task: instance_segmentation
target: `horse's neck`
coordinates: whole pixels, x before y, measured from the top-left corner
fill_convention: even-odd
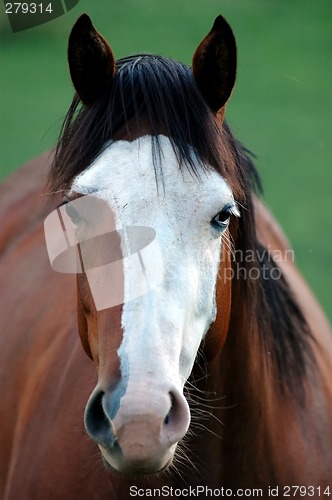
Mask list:
[[[213,392],[223,399],[211,404],[212,407],[220,407],[212,412],[216,416],[203,425],[210,428],[201,439],[206,450],[214,449],[214,460],[206,456],[206,462],[209,466],[206,476],[220,484],[239,487],[259,487],[266,488],[271,485],[305,484],[311,481],[324,483],[328,473],[328,456],[331,452],[331,426],[328,422],[328,408],[325,404],[327,399],[315,377],[305,382],[305,401],[301,403],[289,390],[282,391],[277,379],[274,365],[269,352],[264,352],[259,333],[255,336],[247,326],[246,320],[239,310],[238,323],[235,322],[222,352],[208,367],[209,374],[200,388],[206,395],[207,401]],[[326,443],[320,441],[323,425],[330,434]],[[222,436],[219,440],[215,434]],[[211,440],[211,447],[207,444]]]

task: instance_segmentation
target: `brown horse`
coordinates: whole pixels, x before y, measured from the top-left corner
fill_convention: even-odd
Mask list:
[[[332,491],[332,335],[324,315],[296,269],[285,236],[258,197],[259,178],[246,150],[236,141],[223,118],[225,106],[231,94],[236,75],[236,45],[231,29],[221,16],[195,52],[192,69],[162,57],[146,55],[132,56],[116,62],[110,47],[84,14],[76,23],[70,36],[68,53],[71,76],[77,93],[70,108],[54,157],[41,156],[12,176],[1,188],[2,230],[0,272],[2,313],[1,317],[0,494],[3,500],[88,499],[115,499],[158,496],[278,496],[327,497]],[[78,240],[74,247],[81,269],[58,273],[51,269],[42,223],[50,211],[60,221],[61,236],[70,222]],[[86,200],[95,200],[93,228],[113,217],[115,230],[98,237],[84,238]],[[116,259],[104,255],[114,239],[121,253],[118,281],[109,270]],[[121,287],[122,302],[108,304],[109,295]],[[47,176],[53,195],[47,203],[42,193]],[[83,251],[89,246],[93,263],[89,267]],[[99,273],[92,286],[91,277],[96,268]],[[153,236],[146,245],[146,229]]]

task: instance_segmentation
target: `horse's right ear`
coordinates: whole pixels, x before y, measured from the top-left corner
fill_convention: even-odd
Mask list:
[[[223,109],[231,94],[236,78],[237,52],[235,39],[232,31],[228,23],[222,16],[218,16],[215,20],[212,28],[200,44],[196,50],[193,59],[192,67],[194,76],[199,89],[207,103],[215,113]]]
[[[95,29],[88,15],[82,14],[73,27],[69,38],[68,53],[68,59],[71,77],[75,89],[82,102],[86,105],[92,105],[102,92],[107,82],[111,80],[115,73],[115,61],[112,50],[106,40]]]

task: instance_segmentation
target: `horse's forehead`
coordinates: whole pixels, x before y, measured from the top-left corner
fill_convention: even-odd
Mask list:
[[[72,186],[73,190],[83,195],[96,194],[113,204],[115,200],[121,205],[135,200],[136,204],[141,200],[158,197],[164,200],[172,200],[175,205],[184,203],[187,201],[201,203],[216,200],[217,204],[232,201],[233,197],[230,187],[224,178],[212,169],[205,169],[199,165],[200,172],[198,177],[186,166],[181,168],[169,138],[162,136],[158,136],[158,143],[153,143],[151,136],[145,136],[132,141],[116,141],[107,146],[91,166],[75,179]],[[154,152],[154,146],[159,149]]]

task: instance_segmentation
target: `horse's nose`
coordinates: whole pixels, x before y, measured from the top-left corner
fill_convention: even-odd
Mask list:
[[[158,399],[155,392],[152,396],[151,391],[147,391],[148,399],[141,390],[137,390],[137,397],[124,396],[120,404],[112,399],[112,394],[108,394],[97,388],[91,396],[87,405],[85,413],[85,427],[91,438],[98,443],[104,457],[112,467],[122,472],[137,472],[152,473],[162,469],[170,463],[175,450],[175,444],[186,434],[190,420],[190,414],[188,405],[183,395],[177,389],[173,389]]]

